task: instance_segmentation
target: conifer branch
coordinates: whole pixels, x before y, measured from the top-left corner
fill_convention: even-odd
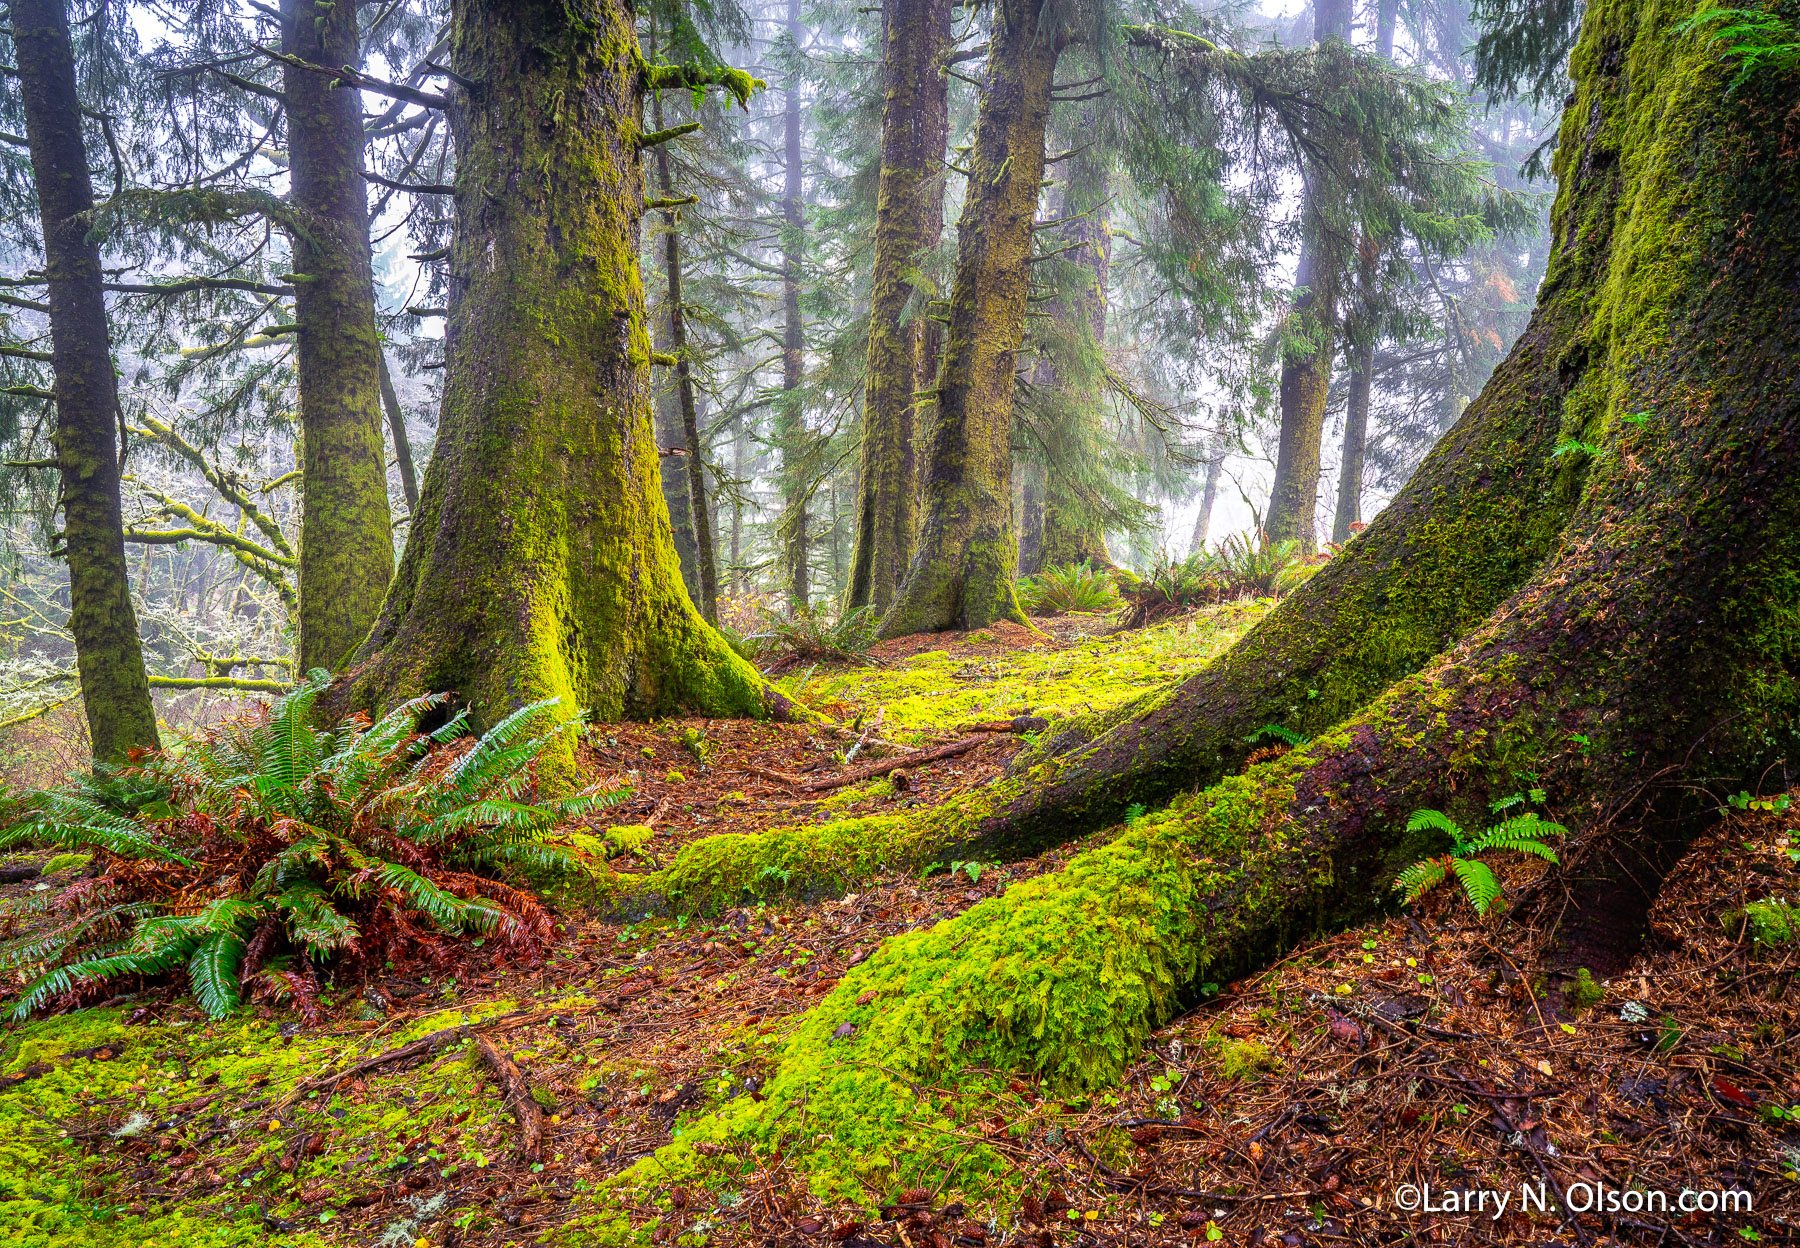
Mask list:
[[[300,57],[287,54],[253,43],[252,48],[266,57],[292,67],[332,76],[343,84],[427,108],[446,109],[450,102],[448,97],[402,84],[389,82],[366,75],[348,66],[334,68],[306,61]]]
[[[291,297],[295,293],[293,287],[268,284],[245,279],[209,277],[192,277],[165,283],[105,283],[104,289],[114,293],[145,294],[167,297],[203,290],[229,290],[286,297]]]
[[[51,353],[10,346],[0,345],[0,358],[13,358],[44,362],[50,362],[53,358]]]
[[[361,173],[363,178],[376,184],[395,190],[414,194],[452,196],[456,193],[454,185],[442,184],[422,184],[408,183],[392,180],[378,174],[366,170]]]
[[[54,400],[56,396],[53,390],[27,385],[16,385],[0,387],[0,393],[11,396]]]
[[[235,475],[226,473],[208,459],[200,449],[184,439],[170,426],[147,414],[143,418],[145,428],[131,430],[140,436],[147,436],[173,451],[196,468],[220,496],[238,508],[268,538],[275,549],[291,561],[295,554],[279,524],[256,505]],[[173,500],[139,486],[147,494],[168,505],[176,505]],[[266,494],[272,485],[261,491]]]
[[[705,67],[692,62],[680,65],[652,65],[640,62],[642,90],[686,89],[698,92],[709,86],[723,87],[746,110],[750,98],[758,91],[766,89],[768,83],[740,69],[724,66]]]
[[[24,299],[17,297],[0,293],[0,305],[16,307],[24,310],[48,314],[50,306],[44,302]]]
[[[689,122],[662,130],[640,134],[636,140],[637,150],[643,151],[702,129],[701,122]]]

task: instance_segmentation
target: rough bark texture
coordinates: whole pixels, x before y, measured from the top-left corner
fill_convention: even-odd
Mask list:
[[[776,410],[776,440],[782,459],[780,472],[783,495],[783,514],[780,521],[783,556],[791,605],[799,609],[809,605],[809,482],[807,478],[807,431],[804,411],[805,335],[800,293],[804,252],[804,180],[800,83],[797,69],[784,88],[784,185],[782,202],[783,220],[783,364],[782,391]],[[788,0],[786,30],[798,57],[803,37],[800,0]]]
[[[916,521],[915,392],[931,387],[932,375],[920,371],[920,330],[928,322],[917,277],[921,254],[937,247],[942,225],[943,162],[948,126],[948,79],[939,62],[949,44],[952,7],[948,0],[898,0],[883,9],[885,92],[867,371],[856,512],[856,534],[846,605],[886,611],[909,564]]]
[[[1018,551],[1012,529],[1011,428],[1016,356],[1023,337],[1034,220],[1044,171],[1046,126],[1061,35],[1041,28],[1044,0],[1004,0],[997,6],[969,166],[968,191],[958,228],[958,256],[924,485],[924,514],[909,571],[881,625],[883,636],[980,627],[1000,619],[1025,620],[1012,586]]]
[[[1308,345],[1290,347],[1283,359],[1280,381],[1281,420],[1276,467],[1263,530],[1271,541],[1298,539],[1309,553],[1316,547],[1316,514],[1323,428],[1336,342],[1339,279],[1323,243],[1320,210],[1310,189],[1303,193],[1301,212],[1302,243],[1295,279],[1299,293],[1294,302],[1294,316],[1302,328]],[[1352,7],[1348,0],[1318,0],[1314,12],[1314,39],[1318,44],[1334,38],[1347,43],[1350,39]]]
[[[291,182],[289,201],[306,224],[291,234],[295,274],[296,357],[301,435],[302,501],[299,573],[299,668],[342,667],[376,619],[395,567],[384,455],[380,344],[375,325],[360,92],[319,71],[288,66],[284,74]],[[283,50],[315,65],[355,65],[359,61],[356,5],[317,6],[308,0],[282,0]]]
[[[566,715],[585,707],[598,719],[653,716],[684,708],[717,715],[765,713],[761,680],[697,614],[680,581],[650,419],[649,347],[637,253],[644,193],[638,154],[640,59],[627,8],[616,2],[461,0],[453,7],[452,68],[480,87],[456,99],[450,115],[459,155],[446,380],[437,452],[428,466],[420,506],[393,589],[363,654],[351,701],[381,707],[424,691],[454,689],[486,724],[524,702],[559,697]]]
[[[94,207],[68,21],[62,0],[16,0],[11,9],[13,37],[18,50],[20,89],[43,232],[56,408],[55,447],[64,520],[63,546],[69,567],[71,631],[93,757],[116,762],[130,748],[158,746],[158,734],[129,586],[123,539],[117,431],[122,426],[97,245],[88,242],[84,215]]]
[[[1364,918],[1390,898],[1393,872],[1430,846],[1403,831],[1411,811],[1431,806],[1479,827],[1493,798],[1534,782],[1563,821],[1598,832],[1633,822],[1650,802],[1673,828],[1710,816],[1719,800],[1687,788],[1709,780],[1734,789],[1793,748],[1800,701],[1800,319],[1790,289],[1800,265],[1800,170],[1784,156],[1800,74],[1770,75],[1728,94],[1734,67],[1675,26],[1694,6],[1601,0],[1589,6],[1571,67],[1577,88],[1560,133],[1553,258],[1524,352],[1563,383],[1542,393],[1566,431],[1603,448],[1587,465],[1558,464],[1579,498],[1540,570],[1441,655],[1303,747],[1171,804],[1055,874],[1026,882],[937,927],[894,939],[852,972],[796,1028],[758,1102],[742,1096],[655,1159],[660,1183],[708,1164],[693,1144],[732,1138],[782,1146],[784,1161],[824,1187],[855,1182],[851,1160],[955,1115],[915,1088],[924,1079],[972,1091],[1023,1069],[1059,1088],[1113,1081],[1196,978],[1226,982],[1314,930]],[[1521,377],[1496,375],[1458,433],[1519,402]],[[958,1154],[957,1182],[968,1193],[1006,1163],[974,1146]],[[933,1164],[900,1147],[895,1184]],[[1521,441],[1513,462],[1542,454]]]
[[[1341,454],[1337,499],[1332,528],[1332,541],[1340,543],[1348,540],[1352,534],[1352,525],[1359,523],[1373,373],[1373,348],[1369,343],[1351,346],[1352,366],[1348,383],[1347,405]]]

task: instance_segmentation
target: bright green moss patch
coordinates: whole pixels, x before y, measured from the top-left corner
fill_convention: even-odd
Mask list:
[[[1054,719],[1111,708],[1159,685],[1187,676],[1221,654],[1273,604],[1263,601],[1220,606],[1149,628],[1090,639],[1070,648],[1027,647],[998,656],[973,653],[958,645],[911,656],[881,667],[857,667],[842,671],[798,673],[778,683],[785,694],[813,705],[842,703],[861,708],[885,707],[887,724],[896,730],[946,729],[963,723],[1009,716],[1028,705],[1034,714]]]
[[[1782,897],[1747,904],[1741,911],[1735,911],[1724,917],[1728,930],[1747,931],[1754,942],[1766,945],[1788,944],[1800,936],[1800,911]]]
[[[42,875],[49,876],[62,872],[78,870],[87,866],[93,856],[82,853],[60,853],[51,858],[42,868]]]

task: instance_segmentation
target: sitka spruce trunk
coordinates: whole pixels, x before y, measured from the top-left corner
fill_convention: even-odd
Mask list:
[[[380,608],[395,566],[384,454],[381,347],[375,324],[360,91],[317,69],[288,64],[284,73],[291,184],[289,199],[301,224],[291,231],[295,280],[302,506],[299,569],[299,670],[341,668],[366,635]],[[283,51],[315,67],[358,64],[357,5],[282,0]]]
[[[931,371],[919,370],[919,332],[928,322],[917,275],[922,253],[936,245],[941,232],[943,163],[948,123],[948,80],[940,61],[948,47],[952,7],[948,0],[897,0],[883,8],[885,93],[881,137],[881,168],[875,236],[865,405],[862,420],[855,539],[846,605],[886,612],[910,562],[916,517],[916,393],[932,384]]]
[[[1787,155],[1800,70],[1766,70],[1732,90],[1737,67],[1679,24],[1695,5],[1596,0],[1570,63],[1575,87],[1558,143],[1553,254],[1533,326],[1450,438],[1465,478],[1459,491],[1440,451],[1426,471],[1444,490],[1377,521],[1336,574],[1315,579],[1239,648],[1287,635],[1301,611],[1331,627],[1333,604],[1373,624],[1384,614],[1367,596],[1403,531],[1429,563],[1433,541],[1457,546],[1505,485],[1554,522],[1555,537],[1518,550],[1534,567],[1437,654],[1288,753],[1178,798],[1054,874],[1027,881],[934,928],[890,939],[795,1027],[758,1099],[739,1097],[621,1180],[669,1185],[737,1156],[695,1147],[730,1140],[781,1148],[784,1164],[832,1193],[893,1190],[955,1163],[957,1186],[973,1197],[1008,1164],[967,1130],[953,1157],[905,1142],[954,1130],[982,1101],[953,1094],[1033,1071],[1061,1090],[1112,1081],[1196,981],[1222,982],[1264,963],[1309,932],[1363,919],[1392,901],[1394,873],[1436,845],[1404,830],[1412,811],[1440,808],[1467,824],[1528,783],[1546,790],[1548,809],[1575,830],[1572,857],[1645,823],[1693,832],[1732,791],[1793,750],[1800,699],[1800,311],[1790,293],[1800,262],[1800,166]],[[1597,453],[1556,457],[1529,429],[1532,408]],[[1188,722],[1223,718],[1217,702],[1190,706]],[[1264,650],[1286,678],[1305,657]],[[922,1081],[948,1085],[949,1099],[920,1094]],[[1444,607],[1444,619],[1471,608],[1472,595]],[[1507,576],[1493,561],[1482,594]]]
[[[71,632],[93,756],[97,761],[120,761],[129,749],[156,747],[159,740],[125,562],[120,491],[120,450],[116,435],[123,425],[112,358],[98,247],[86,239],[94,199],[86,156],[69,25],[62,0],[19,0],[11,6],[12,35],[18,51],[20,92],[41,216],[52,347],[56,425],[54,438],[64,524],[62,547],[69,567]]]
[[[883,636],[953,629],[974,629],[1001,619],[1025,621],[1012,586],[1018,551],[1012,525],[1011,428],[1016,358],[1023,336],[1029,288],[1034,223],[1045,166],[1045,138],[1054,74],[1064,35],[1045,26],[1046,0],[1003,0],[997,5],[969,165],[965,203],[958,225],[958,255],[924,480],[922,521],[908,572],[881,624]]]
[[[450,113],[458,157],[447,368],[438,442],[395,584],[360,658],[349,701],[381,707],[426,690],[454,690],[484,724],[527,702],[551,697],[604,721],[690,711],[711,715],[761,715],[768,711],[761,679],[698,614],[680,581],[651,423],[650,349],[637,251],[644,196],[640,95],[647,85],[693,86],[693,75],[644,65],[626,6],[613,0],[458,1],[453,7],[452,68],[473,87],[457,89]],[[741,98],[752,86],[742,75],[724,75]]]

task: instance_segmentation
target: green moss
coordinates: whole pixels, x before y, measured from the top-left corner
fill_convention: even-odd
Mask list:
[[[1727,929],[1741,933],[1747,931],[1755,943],[1772,946],[1792,943],[1800,934],[1800,909],[1792,905],[1784,898],[1773,898],[1762,901],[1749,903],[1741,910],[1732,912],[1723,917]]]
[[[43,865],[42,874],[46,876],[53,875],[61,872],[78,870],[87,866],[93,856],[89,854],[77,853],[62,853],[56,855]]]
[[[1577,1012],[1592,1008],[1605,998],[1605,988],[1594,980],[1588,968],[1584,967],[1578,969],[1577,980],[1568,988],[1568,1001],[1571,1008]]]
[[[1283,1060],[1265,1045],[1254,1040],[1228,1040],[1220,1046],[1218,1057],[1221,1074],[1227,1078],[1237,1080],[1251,1078],[1262,1073],[1281,1070]]]
[[[609,828],[602,839],[607,849],[606,858],[639,854],[654,837],[654,829],[649,825],[617,825]]]

